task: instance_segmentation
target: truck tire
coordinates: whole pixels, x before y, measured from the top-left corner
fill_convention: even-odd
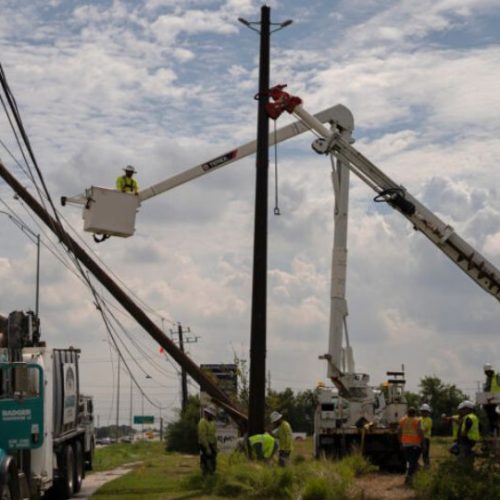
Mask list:
[[[0,500],[19,500],[20,498],[19,492],[19,488],[16,482],[17,472],[16,474],[11,470],[8,474],[5,483],[2,485],[0,493]]]
[[[74,493],[78,493],[81,488],[84,476],[84,464],[83,449],[81,441],[77,440],[74,444],[74,479],[74,485],[73,489]]]
[[[58,498],[65,500],[72,497],[74,490],[75,464],[73,448],[70,444],[66,444],[59,458],[60,458],[60,462],[59,466],[60,474],[57,490],[58,490]]]

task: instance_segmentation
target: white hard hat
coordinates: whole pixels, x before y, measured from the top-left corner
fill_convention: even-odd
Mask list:
[[[475,407],[474,403],[473,402],[469,400],[466,400],[461,403],[463,409],[467,408],[468,409],[474,409]]]
[[[493,368],[491,364],[489,363],[485,363],[483,367],[483,369],[485,372],[488,371],[493,371]]]
[[[427,404],[425,403],[421,405],[420,410],[421,411],[425,411],[430,413],[432,411],[430,406]]]
[[[495,411],[499,416],[500,414],[500,405],[497,405],[495,409]]]
[[[203,410],[204,412],[209,414],[213,416],[216,416],[216,409],[211,406],[205,406]]]
[[[457,409],[457,410],[461,410],[463,407],[463,402],[462,402],[458,404]]]
[[[138,173],[137,172],[133,166],[132,165],[128,165],[123,169],[126,172]]]
[[[282,414],[276,411],[273,411],[270,416],[270,419],[271,423],[274,423],[278,421],[282,418]]]

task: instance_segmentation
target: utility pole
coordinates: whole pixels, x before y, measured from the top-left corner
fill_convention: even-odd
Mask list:
[[[269,120],[266,110],[266,105],[269,101],[270,45],[271,25],[278,24],[276,31],[289,25],[292,21],[286,21],[282,23],[270,23],[270,7],[264,5],[261,9],[261,22],[249,22],[242,18],[238,19],[241,23],[260,34],[260,49],[257,134],[256,177],[253,270],[252,301],[250,352],[250,377],[248,431],[249,435],[264,433],[265,423],[266,355],[267,278],[267,248],[268,214]],[[260,25],[260,31],[254,28],[255,24]]]
[[[185,331],[179,321],[177,331],[170,330],[172,336],[177,332],[178,340],[179,348],[182,353],[185,352],[184,348],[184,344],[191,343],[196,343],[199,338],[198,336],[194,337],[184,337],[184,333],[190,333],[190,329],[188,326]],[[181,370],[181,404],[182,412],[184,412],[187,406],[188,397],[187,376],[187,371],[183,368]]]

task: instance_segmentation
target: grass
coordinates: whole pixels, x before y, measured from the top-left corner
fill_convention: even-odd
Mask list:
[[[149,442],[114,445],[96,451],[96,469],[101,470],[114,467],[129,462],[142,462],[129,473],[103,486],[92,498],[96,500],[115,499],[134,500],[189,499],[254,498],[301,498],[310,500],[347,499],[349,489],[355,476],[362,474],[373,469],[360,457],[354,456],[335,463],[324,460],[318,461],[312,460],[312,444],[310,439],[305,441],[297,442],[291,465],[286,468],[248,461],[244,456],[234,453],[229,455],[220,454],[218,458],[218,472],[214,477],[204,478],[199,471],[199,460],[197,456],[165,452],[162,444]]]
[[[109,470],[124,464],[141,461],[147,461],[155,458],[163,454],[164,450],[164,444],[157,442],[140,441],[135,443],[123,443],[110,445],[106,447],[96,449],[94,460],[94,471],[100,471]]]

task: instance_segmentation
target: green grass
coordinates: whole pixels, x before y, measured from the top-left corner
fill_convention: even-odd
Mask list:
[[[100,471],[109,470],[124,464],[141,461],[146,461],[157,457],[163,455],[164,451],[164,444],[157,442],[140,441],[132,444],[128,443],[113,444],[103,448],[96,448],[94,460],[94,471]]]
[[[189,499],[256,498],[302,498],[312,500],[347,499],[349,489],[356,476],[372,470],[365,460],[358,456],[350,457],[340,462],[318,461],[312,460],[312,444],[304,441],[297,446],[291,466],[282,469],[275,464],[266,464],[250,462],[240,454],[220,454],[218,458],[218,471],[214,477],[205,478],[200,474],[198,456],[173,453],[166,453],[160,443],[145,442],[132,445],[116,445],[98,450],[97,461],[101,470],[108,464],[109,468],[128,462],[141,460],[142,464],[135,467],[130,473],[103,486],[92,498],[97,500],[116,499],[132,500]]]

